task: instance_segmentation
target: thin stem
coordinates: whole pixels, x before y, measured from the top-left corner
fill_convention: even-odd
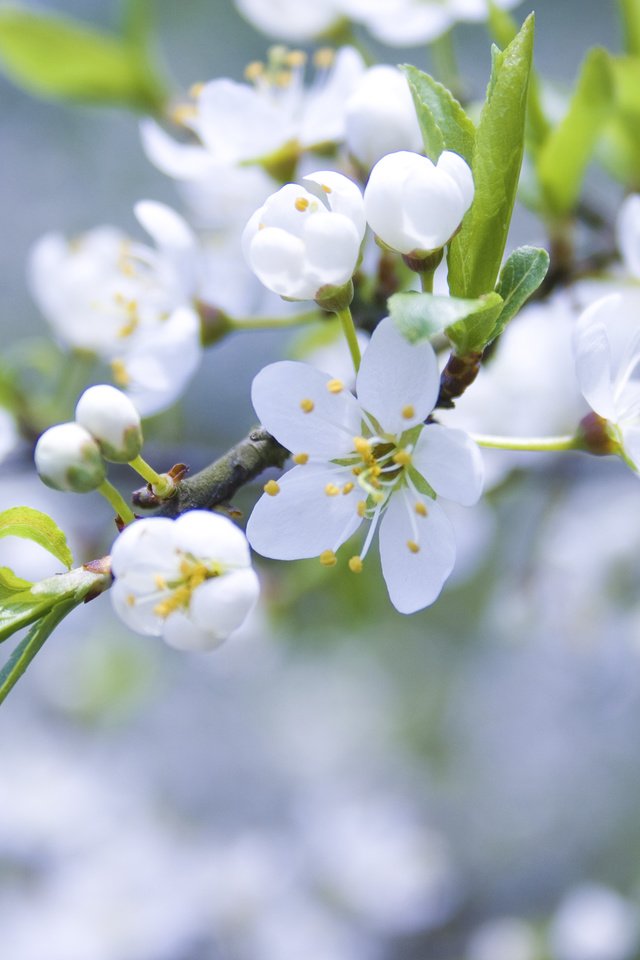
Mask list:
[[[421,282],[421,288],[423,293],[433,293],[434,281],[434,276],[435,270],[431,271],[426,271],[419,274]]]
[[[133,512],[117,489],[106,479],[97,489],[100,494],[109,502],[117,516],[121,518],[126,526],[136,519]]]
[[[356,329],[353,320],[349,307],[345,307],[344,309],[335,311],[336,315],[340,321],[344,332],[353,362],[356,373],[358,372],[361,360],[361,355],[356,333]]]
[[[495,436],[475,434],[470,434],[471,438],[481,447],[515,451],[548,452],[563,451],[580,449],[579,440],[573,435],[568,435],[552,437],[536,437],[528,438]]]
[[[287,315],[280,317],[255,317],[229,318],[228,322],[230,329],[239,331],[246,330],[253,330],[287,328],[321,321],[325,315],[321,310],[312,310],[302,313]]]
[[[149,483],[153,485],[158,485],[162,486],[164,482],[163,478],[139,455],[136,458],[129,462],[129,466],[133,469],[144,479]]]

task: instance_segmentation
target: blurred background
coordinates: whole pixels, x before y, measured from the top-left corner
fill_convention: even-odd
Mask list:
[[[260,568],[267,600],[241,632],[211,657],[187,656],[123,631],[104,597],[74,615],[45,647],[0,714],[0,920],[4,955],[10,960],[626,960],[640,957],[640,521],[638,480],[622,465],[570,456],[513,472],[475,509],[458,516],[461,560],[437,606],[408,619],[392,611],[375,564],[357,579],[304,562],[286,570],[265,564]],[[31,99],[0,78],[1,193],[0,296],[4,351],[21,350],[23,338],[46,336],[45,324],[26,291],[25,264],[30,246],[48,229],[74,233],[107,222],[136,232],[131,205],[142,197],[176,203],[174,186],[148,163],[140,146],[136,117],[117,110],[61,106]],[[188,460],[195,469],[229,446],[254,421],[248,397],[252,375],[283,348],[283,336],[236,335],[210,351],[180,411],[152,425],[151,462]],[[240,79],[246,63],[263,56],[269,42],[248,27],[228,0],[157,0],[162,56],[180,88],[223,74]],[[614,0],[539,0],[536,63],[560,87],[574,77],[585,48],[595,43],[620,48]],[[0,465],[2,507],[24,503],[48,511],[70,535],[78,561],[107,551],[112,537],[107,508],[46,490],[19,456]],[[489,41],[481,26],[461,25],[454,32],[463,72],[479,95],[489,72]],[[36,579],[54,570],[22,542],[2,540],[0,561]],[[99,0],[63,0],[40,5],[109,27],[117,11]],[[515,222],[513,242],[545,242],[540,225],[523,213]],[[427,69],[429,56],[419,48],[399,57]],[[397,63],[398,51],[378,49],[383,62]]]

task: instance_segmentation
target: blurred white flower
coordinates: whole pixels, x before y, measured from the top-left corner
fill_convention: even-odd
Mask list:
[[[366,227],[362,194],[354,182],[334,171],[320,171],[305,177],[301,185],[290,183],[271,196],[249,221],[243,235],[243,247],[247,261],[260,280],[267,288],[284,297],[299,300],[321,299],[332,288],[342,287],[350,281],[356,267]]]
[[[261,31],[280,40],[299,42],[311,40],[325,33],[337,22],[341,15],[341,0],[316,0],[311,4],[293,0],[236,0],[236,5],[243,16]]]
[[[423,148],[423,142],[414,104],[406,78],[398,68],[386,65],[378,65],[368,69],[359,82],[355,90],[346,102],[346,144],[351,154],[368,170],[386,154],[406,150],[420,153]]]
[[[124,393],[109,385],[96,385],[84,391],[76,405],[75,420],[91,434],[98,443],[105,459],[118,462],[131,462],[140,452],[143,440],[139,413],[133,403]]]
[[[629,274],[634,278],[640,280],[640,194],[634,194],[625,198],[619,210],[616,222],[616,236],[618,248],[622,256],[624,264]]]
[[[253,547],[263,555],[282,560],[318,556],[324,565],[336,564],[335,551],[351,537],[365,519],[371,522],[362,551],[348,561],[352,572],[359,572],[379,521],[382,567],[391,601],[400,612],[412,613],[434,602],[454,564],[455,544],[451,524],[436,500],[437,495],[466,505],[476,502],[483,486],[479,449],[462,432],[423,422],[434,407],[439,388],[437,361],[430,344],[411,345],[397,331],[390,318],[378,325],[362,360],[357,379],[357,401],[342,384],[306,364],[284,361],[267,366],[254,380],[251,399],[262,424],[294,454],[296,466],[277,483],[272,480],[250,517],[246,533]]]
[[[353,19],[364,24],[377,39],[392,46],[414,46],[437,39],[458,21],[478,21],[488,18],[488,0],[340,0],[343,11]],[[516,5],[521,0],[496,0],[498,6],[508,8]]]
[[[453,235],[473,200],[474,188],[471,170],[462,157],[449,151],[443,152],[436,165],[426,157],[405,150],[384,156],[374,167],[365,190],[364,199],[367,221],[379,239],[389,247],[404,254],[418,257],[422,254],[441,248]]]
[[[539,960],[540,956],[534,931],[529,923],[517,917],[503,917],[498,919],[488,921],[476,929],[470,939],[467,947],[466,960]]]
[[[15,450],[19,442],[19,434],[14,417],[5,408],[0,406],[0,463]]]
[[[259,591],[257,576],[251,566],[248,544],[242,531],[226,517],[195,509],[184,514],[176,520],[158,517],[139,520],[124,529],[112,547],[112,568],[115,580],[111,593],[114,609],[127,626],[139,633],[162,637],[170,645],[183,650],[213,650],[241,625],[256,603]]]
[[[42,481],[55,490],[83,493],[94,490],[102,484],[106,477],[106,467],[96,440],[85,428],[76,423],[71,422],[56,425],[48,429],[40,436],[34,451],[34,457],[36,469]]]
[[[585,884],[571,890],[560,905],[551,925],[549,937],[553,960],[628,960],[635,955],[639,944],[639,917],[636,905],[625,899],[612,889],[596,884]]]

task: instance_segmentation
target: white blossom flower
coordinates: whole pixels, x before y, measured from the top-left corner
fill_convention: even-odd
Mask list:
[[[114,228],[100,227],[71,242],[58,235],[48,234],[39,241],[32,252],[29,271],[33,295],[56,334],[66,346],[94,353],[111,363],[116,383],[141,400],[145,413],[155,413],[173,402],[197,367],[201,351],[198,318],[191,303],[199,284],[200,255],[195,237],[183,218],[163,204],[147,201],[135,205],[136,217],[156,242],[156,248],[136,242]],[[170,391],[162,391],[157,384],[148,394],[136,380],[134,358],[155,351],[157,342],[165,340],[169,334],[174,349],[171,363],[164,366],[161,379],[172,386]]]
[[[312,3],[302,3],[298,0],[236,0],[236,5],[243,16],[262,32],[288,41],[301,42],[313,39],[328,31],[341,17],[341,5],[339,0],[316,0]]]
[[[117,462],[131,462],[140,452],[143,441],[139,411],[124,393],[110,385],[101,384],[90,387],[80,397],[75,409],[75,420],[91,434],[97,442],[105,459]]]
[[[423,148],[423,142],[414,104],[406,78],[398,68],[387,65],[378,65],[367,70],[346,104],[346,144],[351,154],[368,170],[386,154],[403,150],[421,152]]]
[[[365,209],[368,223],[382,242],[401,253],[414,256],[441,248],[455,232],[473,200],[474,188],[471,171],[464,159],[453,152],[445,151],[436,164],[426,157],[405,150],[384,156],[374,167],[364,194]]]
[[[359,572],[379,522],[382,568],[392,603],[401,613],[411,613],[434,602],[455,562],[455,543],[451,525],[436,498],[440,496],[469,506],[481,495],[482,475],[479,451],[464,433],[425,421],[435,405],[440,385],[436,356],[430,344],[410,345],[387,318],[378,325],[363,358],[357,380],[357,399],[343,388],[342,383],[305,364],[285,361],[266,366],[255,378],[252,393],[254,408],[265,427],[293,453],[296,466],[278,482],[270,481],[251,515],[247,529],[248,540],[258,552],[275,559],[289,560],[317,556],[325,565],[334,565],[338,548],[345,543],[365,520],[371,521],[362,551],[348,561],[352,572]]]
[[[116,613],[133,631],[147,635],[162,636],[169,645],[186,650],[207,650],[215,648],[243,623],[255,604],[259,591],[258,577],[250,564],[249,548],[243,532],[228,518],[207,511],[195,510],[184,514],[176,520],[158,517],[139,520],[124,529],[112,547],[112,568],[115,579],[111,594]]]
[[[414,46],[437,39],[457,21],[478,21],[488,18],[488,0],[341,0],[341,6],[345,13],[353,19],[364,24],[377,39],[392,46]],[[498,7],[509,8],[516,5],[521,0],[496,0]]]
[[[629,274],[634,278],[640,280],[640,194],[634,194],[625,198],[619,210],[616,222],[616,240],[625,266]]]
[[[553,956],[560,960],[632,960],[638,948],[640,927],[638,911],[636,906],[611,889],[597,884],[585,884],[572,889],[563,900],[551,924],[550,939]]]
[[[18,445],[19,441],[19,434],[15,419],[9,411],[0,405],[0,463],[13,452]]]
[[[305,177],[301,185],[290,183],[271,196],[249,221],[243,235],[243,246],[247,262],[266,287],[284,297],[299,300],[323,298],[332,288],[340,288],[350,281],[356,267],[366,227],[362,195],[354,182],[334,171],[320,171]]]
[[[640,308],[640,293],[627,292],[608,295],[596,301],[583,312],[576,325],[574,343],[577,379],[581,392],[593,411],[607,422],[606,431],[620,444],[624,457],[636,472],[640,472],[640,329],[638,318]]]
[[[82,493],[94,490],[102,484],[106,477],[106,469],[97,442],[87,430],[79,424],[71,422],[56,425],[48,429],[40,436],[34,451],[35,468],[43,482],[54,489]]]

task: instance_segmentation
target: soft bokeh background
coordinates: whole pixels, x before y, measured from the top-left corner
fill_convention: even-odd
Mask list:
[[[307,562],[285,571],[264,565],[261,572],[272,613],[260,610],[238,636],[210,657],[187,657],[120,629],[105,597],[78,613],[47,645],[0,713],[0,923],[3,955],[12,960],[475,960],[623,960],[640,956],[640,567],[640,487],[623,465],[568,457],[517,476],[461,520],[461,563],[441,602],[421,615],[405,619],[390,609],[377,570],[354,579]],[[46,230],[79,231],[105,221],[134,230],[131,206],[141,196],[176,202],[172,184],[149,165],[140,149],[136,119],[119,111],[61,107],[31,100],[1,79],[2,215],[0,304],[4,347],[46,331],[25,287],[24,266],[29,246]],[[237,336],[209,353],[181,414],[156,430],[150,458],[178,453],[197,467],[232,441],[253,421],[247,391],[253,373],[283,345],[280,335]],[[162,53],[179,86],[225,74],[240,78],[245,64],[263,55],[267,42],[241,20],[229,2],[158,0]],[[559,84],[572,78],[587,44],[619,45],[613,1],[538,0],[537,64]],[[16,460],[1,468],[2,506],[24,503],[48,510],[72,536],[78,560],[109,549],[108,510],[86,499],[53,494]],[[488,70],[488,39],[480,27],[459,27],[456,34],[463,70],[480,92]],[[46,6],[103,24],[112,22],[114,7],[98,0],[60,0]],[[5,539],[0,560],[34,576],[49,574],[48,561]],[[514,228],[519,240],[543,240],[539,225],[523,215]],[[424,50],[399,57],[426,66]]]

